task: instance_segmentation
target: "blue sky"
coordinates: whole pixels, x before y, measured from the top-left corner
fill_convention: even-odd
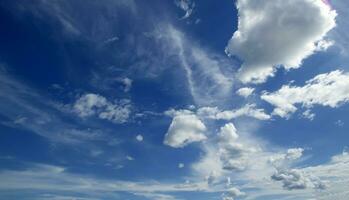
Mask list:
[[[99,1],[39,0],[17,1],[5,0],[0,2],[0,165],[0,199],[49,200],[136,200],[140,199],[169,200],[203,199],[212,200],[346,200],[349,196],[349,143],[348,128],[349,94],[348,3],[341,1],[305,0],[275,0],[265,1],[253,0],[221,1],[175,0],[103,0]]]

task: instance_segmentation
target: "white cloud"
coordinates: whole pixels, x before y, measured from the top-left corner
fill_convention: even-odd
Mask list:
[[[305,107],[309,110],[312,106],[317,105],[328,106],[332,108],[338,107],[343,103],[349,102],[349,74],[342,71],[337,70],[329,73],[321,74],[306,82],[306,84],[302,87],[286,85],[282,86],[278,91],[270,93],[266,93],[262,94],[261,98],[276,107],[273,112],[274,115],[278,115],[282,117],[289,117],[290,114],[295,112],[297,109],[296,105],[300,104]]]
[[[238,89],[236,93],[241,96],[246,98],[251,95],[253,94],[251,93],[253,93],[255,89],[254,88],[244,87],[245,88],[240,88],[239,91]]]
[[[127,155],[126,158],[127,160],[132,161],[135,159],[131,156]]]
[[[182,184],[174,183],[169,183],[149,181],[147,182],[137,181],[139,182],[124,181],[113,179],[104,179],[99,177],[77,174],[69,172],[63,167],[48,165],[37,164],[33,165],[30,163],[26,163],[28,168],[24,169],[8,170],[2,170],[0,173],[0,190],[3,191],[9,190],[18,191],[19,195],[22,192],[29,190],[41,194],[48,192],[53,195],[58,194],[62,195],[67,194],[70,196],[82,197],[86,196],[90,197],[94,197],[97,199],[110,199],[110,195],[115,196],[119,192],[124,192],[136,194],[144,193],[157,195],[160,199],[161,194],[166,200],[165,196],[170,197],[166,193],[171,192],[184,191],[210,191],[202,184],[187,184],[184,188]]]
[[[316,43],[316,50],[319,51],[324,51],[326,50],[333,45],[334,45],[334,41],[330,40],[322,40]]]
[[[222,142],[229,142],[237,140],[239,136],[238,137],[237,131],[233,123],[228,123],[226,124],[220,128],[219,137]]]
[[[138,142],[142,142],[144,138],[143,137],[143,136],[139,134],[139,135],[136,136],[136,139]]]
[[[129,92],[132,86],[133,80],[129,78],[126,77],[119,80],[124,84],[124,92]]]
[[[202,122],[196,115],[190,114],[181,114],[174,116],[174,117],[164,139],[164,144],[176,148],[183,147],[189,144],[194,142],[198,142],[206,139],[207,138],[204,133],[206,131],[206,127]]]
[[[165,194],[153,193],[149,192],[147,193],[134,193],[135,195],[144,197],[148,199],[155,200],[178,200],[178,199],[171,195]]]
[[[192,14],[195,7],[195,2],[194,2],[191,0],[175,0],[175,2],[176,6],[183,10],[185,13],[185,15],[181,17],[181,19],[185,19],[189,18]]]
[[[304,150],[303,148],[292,148],[294,149],[289,149],[288,148],[287,153],[285,157],[286,159],[293,160],[299,159],[303,154]]]
[[[241,197],[246,195],[245,193],[240,191],[238,188],[232,187],[228,189],[227,190],[223,195],[222,198],[224,200],[233,200],[238,197]]]
[[[216,107],[202,107],[197,110],[197,115],[203,118],[213,119],[220,120],[229,120],[240,117],[245,116],[255,118],[261,120],[266,120],[270,119],[270,116],[264,112],[264,109],[262,109],[256,108],[256,104],[246,104],[246,105],[240,108],[232,110],[223,110],[225,111],[220,110]]]
[[[271,179],[275,181],[279,181],[283,183],[283,188],[289,190],[297,190],[310,188],[323,190],[327,188],[327,185],[317,177],[311,174],[306,174],[303,170],[299,169],[292,169],[290,170],[279,170],[271,176]]]
[[[178,166],[178,168],[184,168],[185,165],[183,163],[179,163]]]
[[[312,110],[307,109],[309,110],[304,111],[302,114],[303,117],[312,121],[315,117],[315,114],[310,111]]]
[[[303,60],[314,53],[317,50],[321,50],[327,45],[320,45],[326,43],[321,41],[326,35],[328,31],[335,27],[335,22],[336,12],[329,7],[324,1],[318,0],[277,0],[271,1],[249,0],[238,0],[237,5],[239,16],[239,21],[238,30],[234,33],[226,48],[227,55],[235,55],[242,59],[244,62],[239,72],[238,76],[241,81],[245,83],[251,82],[258,83],[265,82],[268,77],[273,75],[277,67],[281,65],[286,69],[297,68],[301,66]],[[319,43],[321,48],[317,47]]]
[[[256,108],[256,105],[254,104],[247,104],[243,107],[235,110],[229,111],[223,111],[223,112],[218,114],[217,117],[223,119],[231,119],[243,116],[246,116],[254,118],[261,120],[269,120],[270,118],[270,116],[264,112],[264,109],[262,109]]]
[[[131,111],[131,106],[128,100],[123,100],[113,103],[108,101],[105,97],[95,94],[90,93],[83,95],[78,99],[76,101],[73,106],[74,111],[81,117],[83,118],[91,116],[97,116],[102,119],[106,119],[115,123],[126,123],[129,118]]]

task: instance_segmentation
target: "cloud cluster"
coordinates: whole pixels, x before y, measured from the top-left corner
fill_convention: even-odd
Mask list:
[[[326,189],[326,185],[317,178],[312,178],[305,174],[300,170],[294,169],[290,169],[292,170],[279,170],[274,174],[271,177],[272,180],[278,181],[282,182],[284,188],[288,190],[307,189],[305,188],[311,187],[315,189]]]
[[[203,133],[206,131],[206,127],[204,124],[196,115],[187,113],[185,112],[181,112],[183,113],[177,113],[174,117],[166,134],[164,140],[164,144],[176,148],[183,147],[190,143],[197,142],[207,139],[206,135]]]
[[[73,106],[74,112],[78,115],[83,118],[92,116],[96,116],[101,119],[105,119],[110,121],[114,123],[125,123],[129,119],[131,112],[131,105],[129,101],[125,100],[117,101],[113,103],[109,101],[104,97],[97,94],[86,94],[77,99]]]
[[[303,60],[318,50],[323,50],[329,46],[329,42],[324,42],[324,38],[329,31],[334,28],[336,24],[335,19],[337,14],[324,1],[304,0],[278,0],[270,1],[248,0],[238,0],[237,5],[239,16],[238,30],[233,35],[226,48],[227,54],[237,56],[242,59],[243,64],[239,72],[238,76],[242,82],[247,83],[251,82],[256,83],[265,82],[268,77],[273,75],[277,67],[281,65],[286,69],[297,68],[301,66]]]
[[[331,72],[322,74],[316,76],[312,79],[306,82],[306,84],[302,87],[286,85],[282,86],[281,89],[271,93],[266,93],[262,94],[261,98],[276,107],[275,108],[272,114],[284,117],[289,117],[290,114],[294,113],[297,109],[296,105],[299,104],[308,109],[315,105],[328,106],[334,108],[339,106],[343,103],[349,102],[349,74],[338,70],[336,70]],[[313,118],[314,116],[308,110],[308,113],[304,113],[304,115]]]
[[[207,139],[204,133],[206,130],[206,126],[202,120],[224,120],[228,121],[242,116],[246,116],[254,118],[261,120],[266,120],[271,119],[269,115],[265,113],[263,109],[257,109],[255,104],[248,104],[243,107],[235,110],[229,110],[223,111],[215,107],[202,107],[197,109],[196,111],[183,109],[181,110],[177,110],[171,109],[165,112],[165,114],[173,118],[169,128],[165,136],[164,143],[165,144],[176,148],[185,146],[193,142],[197,142]],[[226,126],[221,129],[221,132],[228,132],[234,131],[235,127],[231,124],[227,124]]]

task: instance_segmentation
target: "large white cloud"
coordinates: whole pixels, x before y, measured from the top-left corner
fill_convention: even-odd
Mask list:
[[[182,113],[181,115],[180,113],[175,116],[174,117],[166,135],[165,134],[164,144],[168,145],[172,147],[177,148],[183,147],[190,143],[197,142],[204,140],[207,138],[204,133],[206,131],[206,127],[200,120],[196,115],[192,114]]]
[[[318,0],[275,0],[271,1],[249,0],[238,0],[237,5],[239,16],[239,21],[238,30],[234,33],[226,48],[227,55],[235,55],[242,59],[243,63],[238,75],[241,81],[245,83],[249,82],[260,83],[265,81],[268,76],[272,76],[277,67],[281,65],[286,69],[299,68],[303,60],[318,50],[323,50],[317,43],[324,44],[323,40],[329,30],[335,27],[335,22],[336,12],[329,7],[324,1]]]
[[[272,93],[265,93],[260,97],[264,100],[268,102],[276,107],[273,112],[273,114],[278,115],[282,117],[288,117],[289,115],[297,110],[296,104],[301,104],[303,107],[310,108],[314,105],[319,105],[332,107],[332,108],[340,106],[341,104],[349,101],[349,73],[345,73],[342,71],[336,70],[329,73],[322,74],[318,75],[306,82],[304,86],[300,87],[296,86],[285,85],[277,91]]]

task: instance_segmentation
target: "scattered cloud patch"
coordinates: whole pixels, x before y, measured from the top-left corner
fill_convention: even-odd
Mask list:
[[[297,111],[296,105],[299,104],[304,107],[308,110],[315,105],[328,106],[332,108],[335,108],[349,101],[349,74],[338,70],[336,70],[331,72],[322,74],[316,76],[312,79],[306,82],[306,83],[303,87],[295,86],[285,85],[281,87],[281,89],[271,93],[265,92],[267,93],[262,94],[261,98],[276,107],[273,112],[273,115],[277,115],[281,117],[289,117],[293,113]],[[306,113],[309,117],[313,117],[310,112]]]
[[[73,106],[74,112],[79,116],[83,118],[93,116],[97,116],[98,118],[108,120],[114,123],[125,123],[129,119],[131,112],[131,103],[127,100],[123,100],[112,102],[109,101],[104,97],[97,94],[90,93],[83,95],[78,99],[77,99]]]
[[[227,55],[236,55],[244,61],[238,75],[239,79],[244,83],[260,83],[265,82],[268,77],[272,76],[278,66],[282,66],[286,69],[299,68],[303,60],[314,53],[317,50],[323,50],[330,45],[323,40],[327,33],[336,26],[335,17],[336,19],[336,11],[332,10],[329,6],[322,1],[306,0],[281,0],[269,1],[247,0],[238,0],[237,5],[239,16],[239,22],[238,29],[233,35],[226,48]]]
[[[181,9],[185,12],[184,16],[181,17],[181,19],[185,19],[189,18],[192,14],[194,10],[195,6],[195,2],[194,2],[191,0],[175,0],[175,5]]]
[[[304,111],[302,114],[303,117],[312,121],[315,117],[315,114],[310,111],[312,110],[307,109],[309,110]]]
[[[206,118],[220,120],[230,120],[236,118],[245,116],[255,118],[259,120],[268,120],[272,117],[265,113],[264,109],[262,109],[256,108],[256,104],[246,104],[246,105],[240,108],[232,110],[223,110],[225,111],[220,110],[216,107],[202,107],[197,110],[197,115],[203,118]]]

